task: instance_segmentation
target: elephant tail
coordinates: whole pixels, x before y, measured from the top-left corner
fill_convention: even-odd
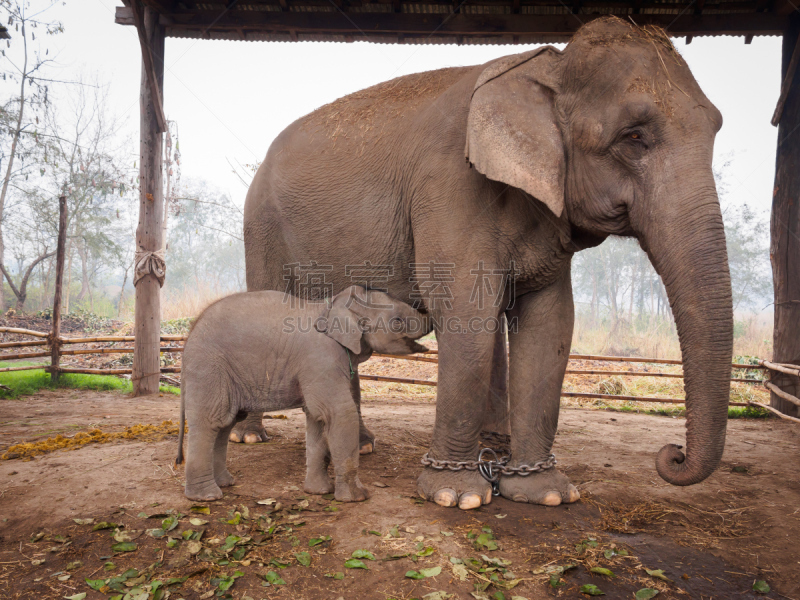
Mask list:
[[[184,458],[183,447],[185,427],[185,387],[182,380],[181,391],[181,398],[180,419],[178,443],[178,451],[175,463],[176,465],[180,465],[184,463]]]

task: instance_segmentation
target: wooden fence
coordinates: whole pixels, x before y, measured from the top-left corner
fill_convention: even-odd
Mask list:
[[[0,361],[51,357],[51,364],[0,368],[0,372],[44,369],[52,374],[61,373],[75,373],[113,375],[128,375],[132,373],[132,368],[91,368],[60,364],[60,357],[84,355],[124,354],[133,353],[134,348],[128,345],[115,347],[97,347],[69,349],[70,345],[83,344],[135,342],[135,336],[54,337],[52,332],[46,333],[25,329],[0,327],[0,333],[17,334],[39,338],[32,341],[20,341],[0,342]],[[683,404],[685,399],[563,391],[560,396],[641,402]],[[567,368],[566,375],[683,378],[683,373],[664,373],[644,371],[617,371],[598,369],[575,369]],[[681,360],[652,358],[570,354],[570,360],[634,363],[641,364],[682,365]],[[438,381],[381,375],[360,374],[360,380],[430,386],[436,386]],[[731,369],[758,370],[776,370],[790,374],[800,374],[799,368],[788,365],[779,365],[760,360],[758,365],[733,363]],[[373,354],[373,357],[380,357],[438,364],[438,350],[431,350],[426,353],[417,355],[401,355]],[[175,344],[187,340],[186,335],[161,335],[161,353],[178,353],[183,351],[183,346]],[[800,400],[780,390],[769,381],[732,377],[731,382],[750,383],[762,383],[781,397],[800,405]],[[14,349],[24,349],[40,346],[42,350],[3,354],[3,350]],[[180,373],[181,367],[167,366],[161,368],[161,374]],[[731,406],[757,405],[775,412],[772,408],[759,403],[730,402]],[[56,353],[53,352],[52,339],[57,339]],[[170,378],[169,383],[178,383]]]

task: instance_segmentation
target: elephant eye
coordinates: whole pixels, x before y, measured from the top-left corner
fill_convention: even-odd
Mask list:
[[[637,140],[641,139],[641,135],[637,132],[634,132],[630,134],[630,138],[636,140]]]

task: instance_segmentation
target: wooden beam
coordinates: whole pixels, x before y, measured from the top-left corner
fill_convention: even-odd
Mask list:
[[[55,287],[53,304],[51,346],[51,383],[57,383],[59,378],[60,344],[61,310],[62,292],[66,247],[67,225],[67,199],[63,194],[59,199],[59,222],[57,243],[56,260]]]
[[[212,30],[217,33],[232,32],[242,28],[259,32],[287,32],[293,29],[299,33],[352,34],[356,40],[368,39],[374,35],[397,37],[399,33],[407,37],[433,35],[437,37],[464,36],[523,35],[557,35],[568,39],[582,24],[571,15],[485,14],[349,13],[345,16],[339,12],[276,12],[232,10],[220,17],[219,12],[199,10],[173,12],[160,18],[168,36],[187,32],[203,32],[214,22]],[[645,14],[637,15],[638,25],[650,24],[668,28],[668,33],[674,37],[712,35],[781,35],[786,26],[788,18],[770,13],[740,13],[728,14],[681,15]],[[133,25],[131,8],[117,7],[116,23]],[[604,15],[580,15],[585,23]]]
[[[786,101],[788,95],[796,74],[798,63],[800,63],[800,36],[794,44],[790,61],[783,77],[781,89],[779,97],[771,122],[773,126],[778,126],[780,122]],[[784,47],[786,42],[784,37]]]
[[[144,71],[146,75],[151,94],[154,100],[154,108],[159,129],[159,133],[167,132],[167,120],[163,108],[162,98],[159,81],[156,71],[155,62],[150,42],[148,38],[144,23],[144,13],[140,4],[140,0],[132,0],[131,8],[141,47]],[[163,55],[159,62],[163,62]]]
[[[143,16],[144,39],[147,43],[147,53],[154,58],[152,71],[143,61],[140,90],[139,220],[136,232],[136,271],[140,262],[154,252],[162,251],[163,187],[163,133],[157,114],[161,99],[156,94],[163,84],[165,34],[163,28],[159,23],[159,16],[152,8],[146,7]],[[135,343],[132,371],[133,395],[137,396],[157,393],[159,388],[160,328],[160,292],[161,284],[150,259],[142,268],[143,274],[134,273],[135,297],[135,323],[134,327]]]
[[[790,26],[783,36],[782,70],[784,87],[778,120],[778,139],[775,180],[772,207],[770,256],[772,266],[774,297],[773,363],[800,365],[800,257],[800,144],[800,77],[790,76],[797,67],[798,45],[800,41],[800,15],[792,18]],[[774,371],[771,376],[772,383],[785,392],[795,397],[800,397],[800,377]],[[798,407],[772,392],[770,403],[773,408],[789,416],[800,416]]]

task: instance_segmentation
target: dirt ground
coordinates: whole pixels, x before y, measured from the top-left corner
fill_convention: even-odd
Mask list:
[[[304,495],[304,421],[301,411],[286,411],[287,418],[266,420],[271,442],[252,446],[230,445],[230,469],[239,481],[205,514],[183,497],[182,469],[173,470],[176,436],[149,442],[126,440],[43,454],[32,460],[0,460],[0,598],[155,598],[317,599],[458,598],[586,598],[580,588],[591,583],[609,598],[632,598],[642,587],[660,590],[659,598],[754,598],[753,582],[764,579],[771,587],[770,598],[800,598],[800,482],[797,477],[800,428],[775,420],[731,420],[723,464],[709,480],[690,488],[674,488],[657,478],[654,455],[666,443],[684,440],[684,420],[679,418],[564,408],[554,453],[584,497],[577,504],[552,508],[515,504],[500,497],[478,511],[462,512],[418,500],[414,484],[431,434],[435,407],[432,399],[366,398],[363,408],[365,420],[378,437],[376,453],[361,458],[361,478],[373,495],[363,504],[340,504],[328,498]],[[177,420],[179,399],[170,395],[131,400],[120,393],[56,390],[17,400],[1,400],[0,453],[15,443],[99,429],[116,433],[133,424]],[[366,569],[345,567],[355,551]]]

